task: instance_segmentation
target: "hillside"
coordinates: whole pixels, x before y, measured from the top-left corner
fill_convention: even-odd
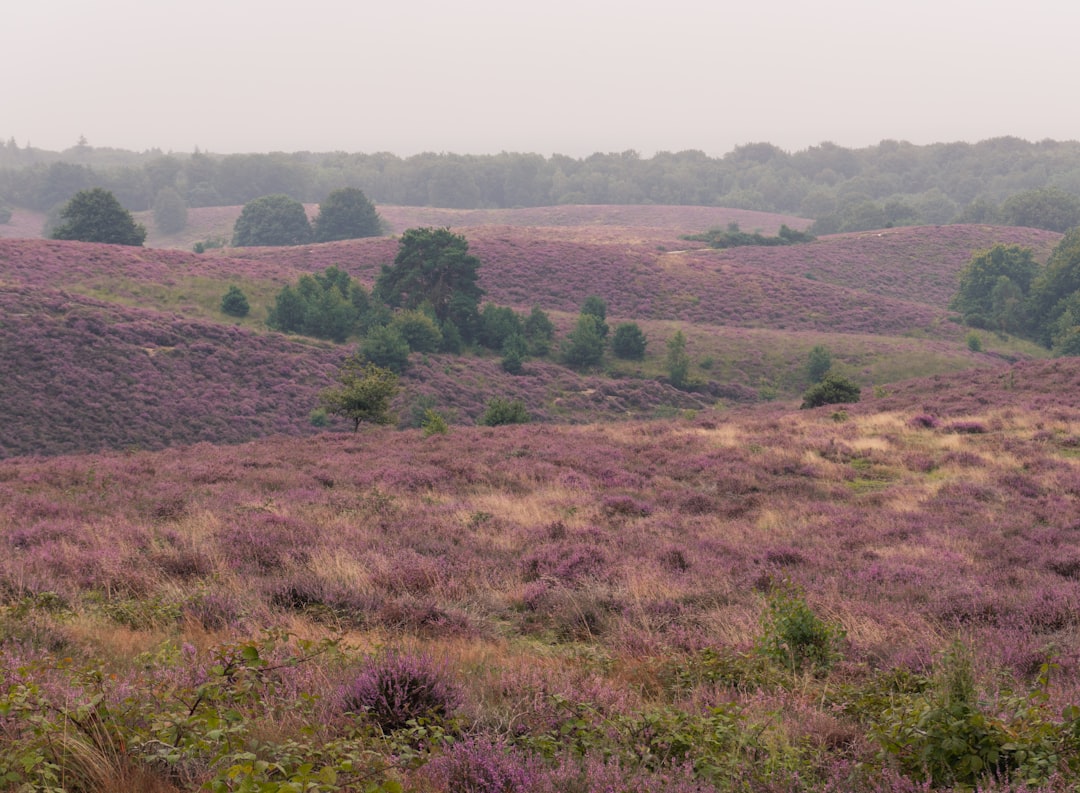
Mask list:
[[[5,706],[0,762],[16,784],[45,772],[19,759],[39,753],[71,779],[111,779],[115,789],[190,790],[236,778],[296,783],[316,774],[327,792],[395,780],[410,790],[452,793],[479,777],[520,793],[566,791],[915,791],[929,771],[941,790],[978,778],[948,741],[958,735],[982,741],[972,752],[1032,784],[997,782],[987,791],[1066,791],[1075,785],[1080,748],[1070,736],[1080,723],[1069,704],[1080,703],[1080,359],[1058,359],[984,373],[963,373],[903,386],[847,409],[800,411],[778,404],[698,413],[694,419],[578,426],[456,427],[446,436],[386,429],[224,445],[0,462],[0,700]],[[397,681],[404,693],[390,705],[364,697],[370,680]],[[965,707],[972,720],[939,732],[942,701]],[[1056,664],[1046,684],[1039,669],[1048,658]],[[930,769],[919,762],[923,750],[938,758]],[[43,743],[39,730],[67,738]],[[403,722],[423,712],[423,726]]]
[[[560,335],[568,333],[584,295],[603,297],[612,320],[635,319],[651,340],[644,363],[608,362],[605,370],[584,377],[546,360],[530,362],[521,378],[502,373],[495,356],[463,362],[443,356],[416,357],[396,410],[406,425],[433,406],[460,423],[475,422],[492,396],[522,399],[535,421],[574,422],[645,417],[763,398],[796,399],[806,385],[804,367],[809,348],[825,343],[843,369],[867,386],[1044,354],[1030,345],[986,335],[983,353],[972,353],[963,343],[964,328],[946,320],[950,285],[972,252],[1000,241],[1028,245],[1045,257],[1058,235],[1027,229],[974,226],[926,227],[827,237],[795,247],[714,250],[680,239],[709,217],[721,221],[727,211],[669,207],[556,207],[545,210],[447,211],[437,220],[456,218],[481,264],[480,279],[491,300],[523,310],[537,304],[551,313]],[[396,253],[396,241],[390,237],[287,248],[223,249],[200,255],[181,250],[114,246],[33,239],[0,240],[0,372],[0,404],[6,405],[0,455],[47,454],[205,442],[236,443],[275,433],[311,435],[310,412],[348,349],[267,332],[264,320],[278,290],[301,275],[337,265],[368,286]],[[684,393],[662,383],[664,341],[681,328],[689,340],[697,391]],[[254,309],[240,322],[220,314],[220,297],[232,283],[244,289]],[[401,210],[397,222],[431,219],[434,210]],[[467,225],[498,218],[503,226]]]

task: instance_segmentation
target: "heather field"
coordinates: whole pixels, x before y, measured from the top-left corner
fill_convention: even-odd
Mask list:
[[[571,330],[584,295],[598,295],[606,302],[612,322],[634,319],[651,339],[643,362],[606,360],[601,370],[581,376],[550,359],[530,361],[518,378],[502,372],[494,355],[462,361],[448,356],[415,356],[395,408],[403,426],[417,423],[427,408],[438,409],[459,425],[477,421],[491,396],[521,399],[535,421],[560,423],[650,417],[769,399],[796,400],[806,386],[805,365],[809,349],[823,343],[833,352],[837,366],[869,389],[909,378],[991,366],[1046,354],[1032,345],[983,333],[981,353],[966,348],[963,328],[947,319],[951,285],[972,252],[1002,241],[1032,246],[1042,258],[1059,236],[1029,229],[965,226],[897,229],[828,237],[796,247],[711,250],[680,237],[729,220],[767,230],[798,219],[700,207],[557,207],[527,210],[471,211],[386,207],[391,226],[421,222],[456,223],[482,263],[479,279],[490,300],[525,311],[535,304],[551,313],[560,339]],[[23,238],[0,239],[0,349],[1,457],[131,448],[154,449],[197,442],[236,443],[279,433],[300,436],[315,433],[308,414],[350,348],[267,332],[266,318],[277,291],[300,276],[337,265],[369,288],[382,265],[393,260],[398,242],[386,237],[288,248],[226,248],[199,255],[179,249],[129,247]],[[680,391],[665,384],[664,343],[679,330],[686,334],[694,388]],[[244,290],[253,307],[241,321],[221,314],[220,297],[234,283]],[[231,224],[227,208],[192,210]]]
[[[889,387],[855,405],[800,411],[781,403],[712,410],[662,420],[486,428],[456,425],[445,435],[387,428],[250,442],[0,462],[0,778],[5,789],[512,792],[613,791],[775,791],[1074,790],[1080,769],[1080,547],[1080,363],[1071,357],[943,376]]]

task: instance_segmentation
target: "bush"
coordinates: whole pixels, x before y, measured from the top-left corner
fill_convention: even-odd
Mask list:
[[[413,352],[437,352],[443,344],[443,335],[433,319],[419,310],[406,310],[395,315],[390,324],[391,328],[398,331]]]
[[[550,351],[555,332],[555,327],[546,313],[537,306],[533,306],[530,314],[523,322],[525,338],[529,346],[529,354],[540,357],[547,355]]]
[[[229,316],[242,317],[247,316],[250,310],[250,306],[246,296],[237,286],[232,285],[223,297],[221,303],[221,311]]]
[[[579,317],[575,328],[568,336],[563,346],[562,357],[564,363],[576,369],[585,369],[599,365],[603,358],[604,344],[603,337],[599,330],[598,321],[594,315],[582,313]]]
[[[402,373],[408,366],[410,349],[407,341],[396,328],[385,326],[377,328],[370,332],[360,345],[359,350],[362,357],[378,366],[386,368],[396,373]]]
[[[321,204],[313,226],[313,234],[316,242],[323,242],[377,236],[381,233],[382,225],[381,220],[374,206],[361,190],[354,188],[343,188],[331,192]]]
[[[798,593],[780,591],[770,596],[766,613],[763,620],[763,634],[758,643],[759,651],[780,665],[795,672],[810,670],[827,671],[841,656],[839,649],[845,633],[839,628],[829,624],[817,617]]]
[[[969,332],[965,339],[968,350],[975,352],[982,352],[982,341],[980,335],[974,332]]]
[[[832,373],[826,375],[822,380],[809,388],[804,394],[801,409],[812,408],[830,404],[851,403],[858,402],[861,396],[861,388],[851,380],[839,374]]]
[[[528,352],[528,348],[524,339],[519,335],[515,334],[507,339],[503,346],[501,363],[501,367],[508,373],[517,375],[521,373]]]
[[[511,424],[521,424],[528,423],[530,418],[524,403],[520,400],[508,400],[496,397],[490,400],[483,414],[478,423],[485,426],[495,426]]]
[[[391,654],[374,660],[342,691],[342,706],[346,712],[363,714],[374,721],[386,733],[409,726],[409,722],[423,719],[441,721],[451,716],[459,703],[459,695],[456,689],[446,681],[443,672],[428,657],[399,654]]]
[[[628,360],[642,360],[645,356],[647,340],[640,327],[635,322],[627,322],[617,325],[612,340],[612,351],[617,358]]]

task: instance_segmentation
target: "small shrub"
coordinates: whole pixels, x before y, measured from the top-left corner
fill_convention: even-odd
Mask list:
[[[804,394],[801,409],[813,408],[825,405],[843,403],[854,403],[859,401],[861,394],[861,388],[849,379],[836,373],[825,374],[822,380],[809,388]]]
[[[232,285],[223,297],[221,303],[221,311],[229,316],[240,317],[247,316],[250,310],[250,306],[246,295],[237,286]]]
[[[973,352],[982,352],[982,341],[980,335],[974,332],[971,332],[967,334],[965,341],[968,349]]]
[[[310,411],[309,416],[309,420],[312,426],[319,427],[327,427],[329,420],[328,413],[325,408],[317,408]]]
[[[628,360],[642,360],[645,356],[647,341],[645,335],[637,324],[633,322],[628,322],[617,325],[612,340],[612,351],[617,358]]]
[[[402,654],[390,654],[371,661],[342,692],[342,707],[347,712],[367,715],[386,733],[408,726],[410,721],[425,719],[441,721],[451,716],[459,704],[459,692],[445,680],[444,672],[427,657]]]
[[[424,438],[436,434],[447,434],[449,430],[448,422],[442,413],[430,408],[425,411],[423,422],[421,426]]]
[[[529,422],[530,417],[524,404],[521,400],[508,400],[496,397],[488,401],[486,409],[478,422],[484,426],[495,426],[511,424],[523,424]]]
[[[795,672],[810,671],[827,671],[841,656],[839,649],[845,635],[842,629],[826,622],[817,616],[797,592],[781,591],[771,594],[763,620],[763,633],[758,643],[759,651],[778,664]]]

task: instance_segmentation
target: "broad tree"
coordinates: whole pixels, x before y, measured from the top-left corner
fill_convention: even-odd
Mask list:
[[[381,234],[382,227],[381,220],[373,204],[362,191],[356,188],[344,188],[331,192],[321,204],[313,225],[315,242],[323,242],[377,236]]]
[[[51,235],[53,239],[141,246],[145,240],[147,229],[135,222],[130,212],[124,209],[112,193],[100,187],[78,192],[65,206],[60,214],[61,223],[53,229]]]
[[[320,395],[320,404],[327,412],[354,421],[354,433],[362,423],[387,424],[393,423],[394,417],[390,411],[390,404],[398,390],[398,376],[391,371],[351,356],[343,365],[337,376],[338,385],[327,388]]]
[[[412,309],[428,306],[440,323],[452,322],[463,335],[470,339],[477,324],[479,302],[484,293],[478,284],[479,259],[468,253],[468,243],[464,237],[453,233],[447,228],[414,228],[405,231],[399,243],[399,249],[392,266],[384,265],[375,285],[375,294],[391,306]]]
[[[312,231],[303,204],[283,194],[273,194],[254,199],[246,204],[235,224],[232,243],[235,247],[256,246],[283,246],[304,244],[311,241]]]
[[[1017,300],[1025,300],[1040,269],[1033,258],[1033,250],[1015,245],[998,244],[988,250],[976,253],[960,273],[958,291],[949,306],[962,313],[966,323],[976,327],[995,327],[1012,331],[1019,330],[1026,320],[1017,308]]]

